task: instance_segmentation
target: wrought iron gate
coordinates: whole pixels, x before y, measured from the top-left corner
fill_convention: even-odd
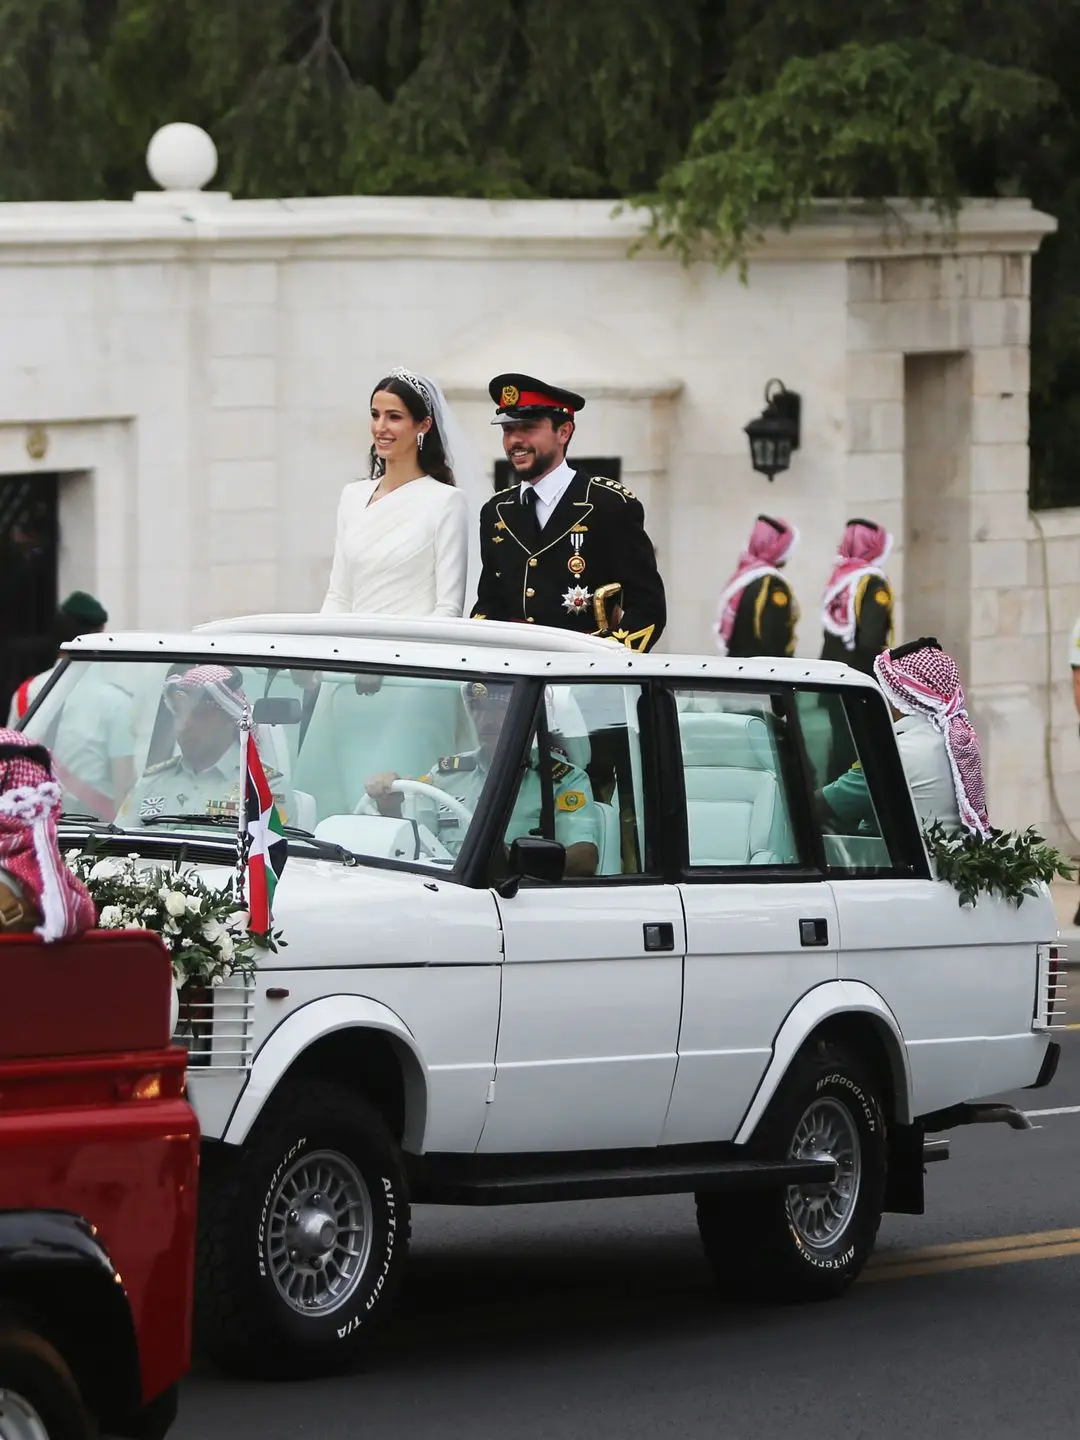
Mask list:
[[[11,695],[22,680],[52,664],[51,628],[58,601],[57,584],[58,540],[58,475],[46,474],[0,476],[0,724],[5,722]]]

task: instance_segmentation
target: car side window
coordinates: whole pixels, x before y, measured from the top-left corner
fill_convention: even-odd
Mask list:
[[[784,764],[784,752],[789,744],[785,720],[768,694],[678,688],[675,695],[686,809],[689,866],[713,868],[760,866],[800,866],[808,862],[800,853],[791,815],[790,786],[796,773],[794,763]]]
[[[897,861],[890,847],[887,828],[882,825],[880,787],[873,783],[873,767],[857,743],[842,691],[799,691],[795,697],[812,782],[815,816],[822,842],[827,870],[831,875],[862,874],[895,870]]]
[[[545,693],[545,724],[533,737],[503,843],[527,834],[547,835],[567,847],[566,879],[636,875],[643,873],[647,843],[640,724],[642,690],[640,686],[567,683],[549,686]]]

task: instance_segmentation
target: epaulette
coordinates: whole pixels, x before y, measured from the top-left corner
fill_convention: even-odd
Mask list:
[[[476,755],[465,753],[440,758],[436,767],[438,772],[442,774],[475,770],[477,763]]]
[[[553,781],[557,781],[561,780],[573,772],[574,768],[571,764],[566,762],[556,761],[552,766],[552,777]]]
[[[163,773],[171,768],[174,768],[179,762],[180,757],[174,755],[166,760],[158,762],[150,766],[147,766],[143,772],[144,776],[151,776]]]
[[[619,481],[604,476],[593,476],[591,482],[620,495],[625,499],[637,499],[636,495]]]

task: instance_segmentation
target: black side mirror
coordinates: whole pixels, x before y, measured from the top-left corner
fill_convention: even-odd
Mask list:
[[[258,725],[296,725],[300,723],[302,712],[301,702],[297,699],[289,697],[264,697],[255,701],[252,711],[253,722]]]
[[[509,874],[496,888],[502,898],[512,898],[517,893],[522,879],[526,878],[549,884],[556,884],[562,880],[565,871],[566,853],[564,845],[557,841],[535,836],[522,836],[511,842],[508,863]]]

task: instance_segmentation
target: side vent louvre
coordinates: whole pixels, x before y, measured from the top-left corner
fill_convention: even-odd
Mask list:
[[[1038,975],[1035,1006],[1032,1028],[1037,1031],[1047,1031],[1065,1028],[1065,995],[1067,988],[1065,961],[1066,947],[1060,941],[1038,945]]]

